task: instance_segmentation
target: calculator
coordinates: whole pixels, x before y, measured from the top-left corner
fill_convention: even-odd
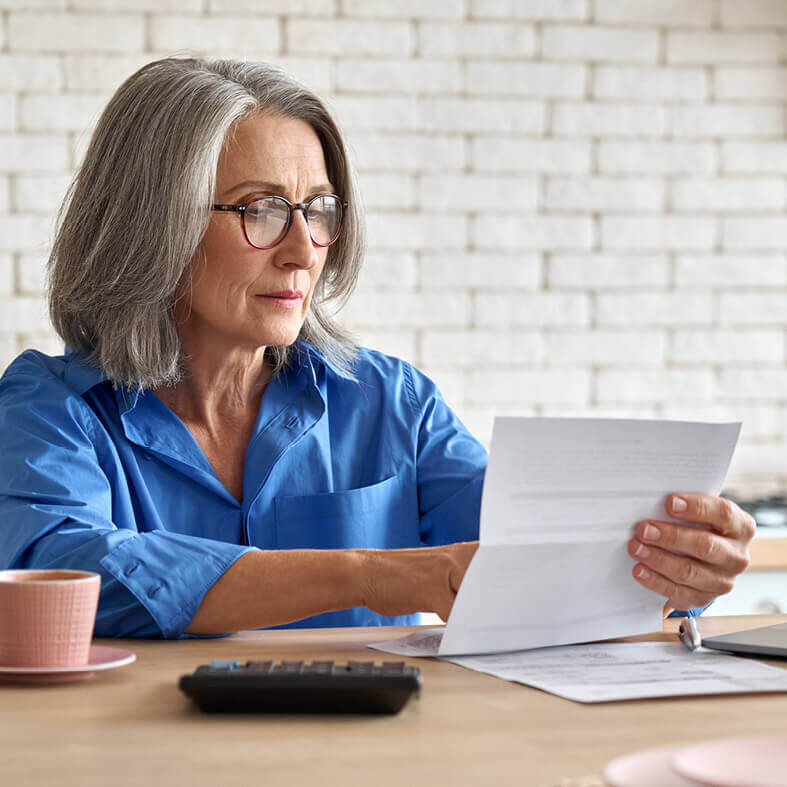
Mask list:
[[[420,669],[401,662],[392,662],[350,661],[340,664],[330,661],[314,661],[308,664],[303,661],[215,661],[199,667],[191,674],[181,676],[178,687],[197,704],[201,710],[211,713],[337,713],[396,714],[421,687]]]

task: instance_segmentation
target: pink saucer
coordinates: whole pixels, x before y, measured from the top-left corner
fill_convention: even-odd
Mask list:
[[[622,756],[608,763],[603,770],[604,781],[612,787],[697,787],[697,782],[684,778],[673,769],[673,764],[676,754],[684,750],[683,746],[645,750]]]
[[[133,652],[117,648],[101,646],[91,646],[89,652],[88,663],[80,667],[66,668],[40,668],[8,667],[0,665],[0,682],[50,684],[84,681],[92,678],[96,671],[112,669],[132,663],[137,658]]]
[[[723,739],[718,739],[683,748],[673,759],[673,766],[679,773],[697,782],[715,787],[781,787],[787,783],[787,735]]]

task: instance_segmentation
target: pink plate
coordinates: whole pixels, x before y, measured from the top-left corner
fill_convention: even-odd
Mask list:
[[[112,669],[132,663],[137,658],[133,652],[117,648],[101,646],[91,646],[87,664],[79,667],[65,668],[61,667],[53,668],[40,668],[8,667],[0,665],[0,678],[2,682],[47,684],[83,681],[92,678],[95,671]]]
[[[673,763],[678,772],[695,781],[716,787],[781,787],[787,783],[787,735],[724,739],[719,739],[685,747],[675,756]]]
[[[653,749],[640,751],[617,758],[606,765],[603,772],[604,781],[612,787],[697,787],[697,783],[683,778],[673,769],[672,764],[677,753],[683,751],[684,746]]]

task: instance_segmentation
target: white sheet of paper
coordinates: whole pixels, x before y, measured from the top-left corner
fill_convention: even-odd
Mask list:
[[[787,670],[703,648],[690,652],[679,642],[607,643],[567,646],[479,656],[450,657],[446,659],[462,666],[541,689],[565,698],[586,703],[671,696],[769,692],[787,692]]]
[[[664,599],[638,585],[631,576],[633,562],[625,550],[634,525],[645,518],[670,519],[663,508],[667,494],[680,491],[719,494],[740,430],[740,423],[718,424],[653,420],[529,418],[496,418],[483,492],[479,547],[461,585],[439,647],[440,655],[490,653],[590,641],[644,633],[660,629]]]
[[[672,696],[767,692],[787,692],[787,670],[703,648],[690,652],[679,642],[601,643],[543,648],[483,655],[442,657],[446,661],[507,680],[522,683],[574,701],[588,703]],[[406,637],[391,641],[374,643],[369,646],[381,651],[406,656],[437,656],[442,628],[419,630]]]

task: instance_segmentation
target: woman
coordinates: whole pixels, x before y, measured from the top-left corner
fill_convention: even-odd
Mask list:
[[[358,199],[340,134],[320,100],[279,70],[263,64],[169,58],[145,66],[120,87],[102,116],[70,196],[51,255],[50,300],[53,323],[71,350],[55,359],[29,350],[12,363],[0,383],[0,563],[15,567],[69,566],[95,570],[103,576],[96,635],[175,637],[278,625],[363,625],[414,622],[413,613],[433,610],[445,618],[476,547],[485,452],[448,408],[433,383],[404,362],[352,346],[332,317],[355,285],[363,248]],[[746,565],[752,522],[741,510],[717,498],[685,495],[687,507],[677,518],[706,522],[714,531],[701,532],[661,522],[657,541],[641,522],[631,543],[636,579],[682,609],[709,603]]]

